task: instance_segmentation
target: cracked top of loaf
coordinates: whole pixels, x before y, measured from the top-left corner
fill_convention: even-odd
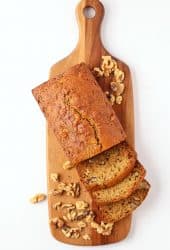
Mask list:
[[[65,153],[71,164],[75,165],[76,164],[83,160],[88,159],[126,139],[125,133],[111,105],[102,91],[86,64],[82,63],[71,68],[64,73],[44,83],[32,90],[33,94],[46,118],[58,141],[61,145]]]

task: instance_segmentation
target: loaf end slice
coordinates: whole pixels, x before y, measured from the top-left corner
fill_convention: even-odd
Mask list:
[[[146,174],[146,172],[143,166],[137,161],[135,166],[130,174],[118,184],[113,186],[109,188],[102,189],[97,191],[93,191],[92,194],[93,200],[98,204],[107,204],[111,202],[115,202],[126,198],[132,194],[138,187],[144,178]]]
[[[48,81],[33,89],[32,92],[47,120],[49,126],[53,131],[57,139],[71,164],[74,165],[84,160],[92,157],[125,140],[126,136],[124,131],[111,105],[86,64],[82,63],[71,68],[64,73]]]
[[[129,146],[127,142],[123,142],[102,153],[90,159],[85,161],[78,164],[77,169],[80,179],[87,189],[93,191],[101,189],[110,187],[116,184],[129,175],[133,168],[134,168],[136,160],[136,154],[134,150]]]
[[[100,217],[101,220],[105,222],[116,222],[122,219],[133,212],[136,208],[140,206],[146,197],[150,188],[150,184],[145,180],[143,181],[142,181],[137,190],[129,197],[120,201],[113,203],[107,204],[109,205],[99,206],[98,209],[98,213]]]

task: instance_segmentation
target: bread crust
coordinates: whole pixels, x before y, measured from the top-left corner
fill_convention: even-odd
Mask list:
[[[61,145],[67,157],[71,163],[73,165],[90,158],[125,140],[126,136],[124,131],[110,103],[100,87],[86,64],[82,63],[71,68],[64,73],[48,81],[33,89],[32,92],[47,120],[49,125],[52,129],[57,139]]]

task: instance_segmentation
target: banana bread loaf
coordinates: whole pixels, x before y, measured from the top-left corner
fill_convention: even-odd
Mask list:
[[[92,192],[92,196],[94,201],[98,204],[106,204],[111,202],[115,202],[128,197],[135,191],[144,178],[146,174],[146,172],[143,166],[137,161],[135,166],[131,173],[122,181],[116,185],[113,186],[109,188],[103,189],[96,191]]]
[[[46,118],[55,135],[62,147],[67,157],[71,164],[77,164],[83,160],[88,159],[119,143],[125,139],[125,134],[120,123],[113,110],[111,105],[104,94],[90,71],[86,65],[82,63],[71,68],[66,72],[44,83],[32,90],[33,94]]]
[[[126,199],[121,200],[114,203],[111,203],[107,205],[99,206],[97,210],[100,217],[101,221],[108,222],[114,222],[118,221],[122,219],[133,212],[136,208],[140,206],[143,201],[146,197],[150,188],[150,185],[145,179],[139,186],[137,190],[130,196]]]
[[[93,191],[98,190],[104,188],[110,187],[116,184],[129,175],[133,168],[134,168],[136,160],[136,154],[134,150],[129,146],[127,142],[123,142],[102,153],[90,159],[80,163],[77,166],[77,170],[80,177],[80,179],[87,189]]]

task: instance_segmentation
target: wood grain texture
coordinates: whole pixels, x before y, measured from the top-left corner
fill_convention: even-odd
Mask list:
[[[92,68],[100,65],[101,57],[104,55],[111,55],[103,46],[100,36],[101,23],[104,15],[104,8],[100,1],[96,0],[83,0],[77,5],[76,12],[77,20],[79,27],[79,40],[77,45],[73,52],[69,56],[55,64],[51,68],[49,77],[52,78],[58,74],[63,72],[73,65],[84,62],[92,69]],[[50,227],[52,234],[56,239],[66,243],[78,245],[99,245],[117,242],[123,239],[127,236],[130,229],[131,221],[131,216],[128,216],[115,224],[113,232],[111,236],[102,236],[98,234],[90,228],[87,228],[87,233],[91,236],[91,240],[86,241],[81,238],[77,239],[73,239],[67,238],[58,230],[54,226],[50,225]],[[125,72],[125,85],[126,89],[124,95],[123,103],[120,105],[116,105],[114,109],[127,135],[127,141],[134,147],[134,118],[133,95],[130,71],[128,66],[123,62],[113,56],[113,57],[118,63],[119,68]],[[66,160],[61,148],[56,139],[53,133],[47,125],[47,165],[48,191],[56,187],[50,179],[50,174],[56,172],[61,173],[62,181],[67,182],[79,182],[79,177],[75,169],[70,170],[68,175],[61,167]],[[90,208],[95,210],[95,205],[89,194],[81,183],[81,193],[79,200],[83,199],[90,204]],[[53,218],[59,215],[57,211],[52,208],[53,204],[57,201],[57,197],[50,196],[48,197],[49,213],[49,218]],[[83,13],[84,8],[89,6],[94,8],[96,12],[95,17],[90,19],[86,18]],[[99,83],[104,92],[109,89],[109,83],[104,80],[100,80]],[[75,199],[68,197],[62,196],[58,198],[64,202],[71,202],[75,203]]]

